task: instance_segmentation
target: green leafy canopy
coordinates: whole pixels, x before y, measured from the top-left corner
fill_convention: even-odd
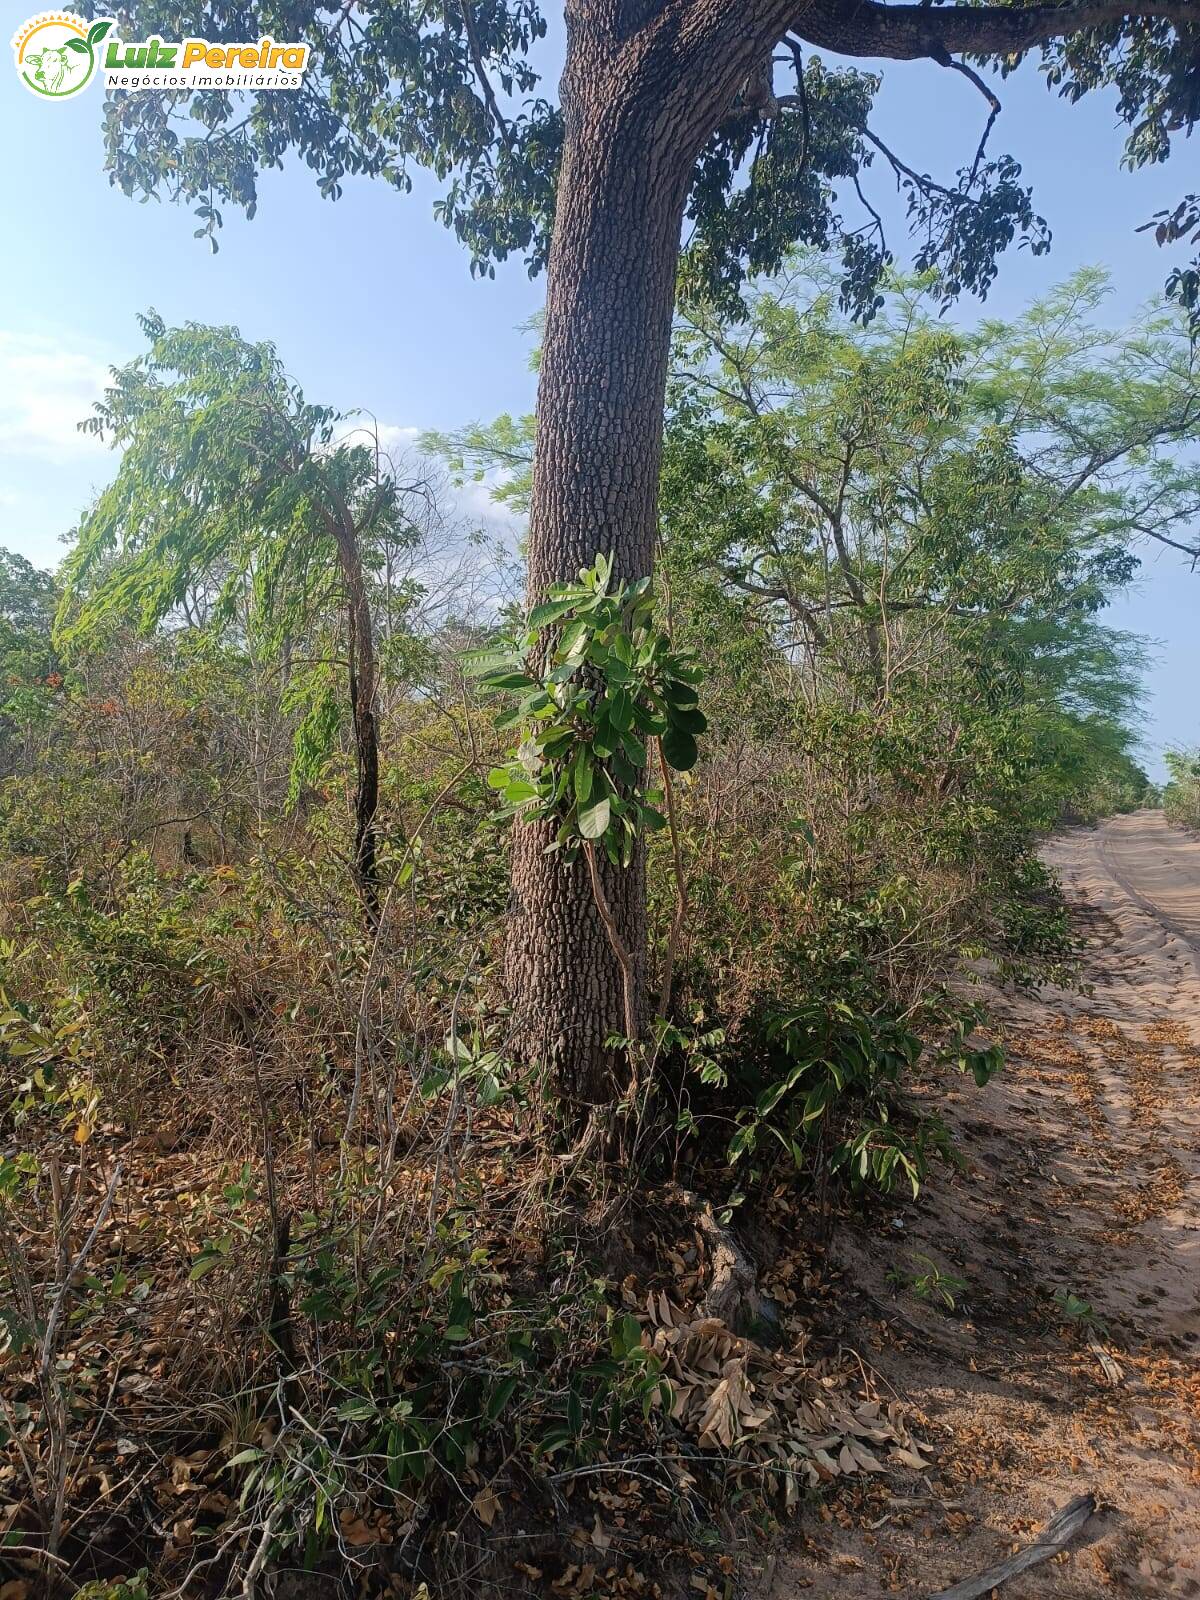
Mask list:
[[[770,66],[774,92],[768,112],[745,90],[734,99],[699,155],[689,193],[685,285],[731,308],[746,276],[775,271],[799,241],[840,254],[842,302],[861,316],[876,310],[878,282],[893,257],[879,196],[898,187],[907,210],[918,268],[938,267],[945,295],[988,291],[999,254],[1015,240],[1042,252],[1050,239],[1015,160],[988,151],[1000,101],[967,59],[1008,72],[1031,54],[1038,56],[1048,87],[1069,100],[1116,89],[1129,166],[1163,161],[1200,115],[1195,27],[1164,15],[1082,19],[1072,34],[1044,43],[1046,30],[1001,29],[994,20],[1004,9],[963,3],[926,8],[813,0],[779,37]],[[227,0],[184,6],[177,0],[130,0],[129,28],[137,36],[270,37],[307,42],[311,63],[302,95],[113,93],[106,106],[104,136],[112,180],[129,196],[167,195],[192,203],[214,250],[224,203],[255,213],[260,175],[294,151],[314,174],[321,194],[336,199],[348,178],[372,175],[403,191],[423,167],[443,184],[435,211],[466,245],[476,273],[516,253],[537,273],[546,263],[563,135],[562,108],[543,90],[546,73],[557,76],[556,45],[537,0],[469,0],[432,6],[397,0],[338,6],[318,0],[266,0],[250,9]],[[838,61],[842,57],[928,59],[958,71],[946,79],[947,115],[958,118],[980,89],[979,127],[964,143],[957,171],[937,179],[912,167],[875,120],[880,74]],[[1196,300],[1196,268],[1172,276],[1176,290]],[[1186,201],[1165,243],[1195,227]],[[673,8],[664,1],[635,15],[647,25]]]

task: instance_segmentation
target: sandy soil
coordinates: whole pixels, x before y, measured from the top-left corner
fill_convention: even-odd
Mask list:
[[[1088,995],[1056,991],[1005,1000],[1000,1008],[1010,1065],[982,1092],[967,1082],[952,1091],[947,1117],[971,1166],[961,1179],[938,1178],[917,1204],[898,1204],[872,1226],[837,1235],[830,1249],[870,1331],[862,1352],[887,1383],[922,1411],[941,1462],[927,1477],[878,1483],[853,1514],[809,1519],[765,1578],[759,1596],[787,1600],[824,1596],[926,1596],[990,1568],[1077,1494],[1094,1491],[1101,1507],[1067,1554],[1004,1585],[1002,1600],[1103,1600],[1110,1595],[1200,1597],[1200,841],[1170,830],[1159,813],[1145,812],[1057,838],[1046,854],[1061,875],[1087,941]],[[909,1269],[914,1250],[967,1282],[955,1314],[939,1310],[887,1281],[889,1264]],[[1103,1332],[1065,1320],[1052,1298],[1058,1289],[1077,1295],[1107,1326]],[[1100,1349],[1119,1363],[1119,1382],[1105,1376]]]

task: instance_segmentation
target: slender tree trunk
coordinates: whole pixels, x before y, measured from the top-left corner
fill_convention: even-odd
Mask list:
[[[551,582],[573,579],[600,552],[612,555],[616,577],[630,579],[652,572],[665,392],[680,236],[687,189],[698,151],[745,76],[756,45],[748,30],[729,19],[727,39],[699,39],[706,3],[659,9],[638,0],[578,0],[567,8],[568,44],[563,84],[564,144],[549,270],[537,413],[537,443],[529,538],[529,602],[537,603]],[[554,826],[533,823],[515,829],[506,975],[522,1054],[554,1068],[562,1094],[577,1106],[607,1102],[618,1088],[616,1059],[604,1041],[626,1032],[623,972],[604,928],[582,855],[572,863],[546,851]],[[644,859],[640,849],[626,870],[598,861],[604,896],[633,965],[634,1010],[640,1026],[645,1022],[646,924]]]
[[[357,781],[355,807],[354,869],[368,921],[372,926],[378,919],[379,908],[375,819],[378,804],[379,766],[376,702],[376,667],[373,624],[355,529],[341,527],[336,539],[348,600],[349,685],[356,755]]]

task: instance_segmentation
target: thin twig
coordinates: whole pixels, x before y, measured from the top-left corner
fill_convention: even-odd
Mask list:
[[[610,944],[618,961],[622,975],[626,1036],[631,1042],[637,1038],[634,972],[632,958],[621,936],[601,881],[595,855],[594,844],[584,840],[583,849],[588,868],[593,896]]]
[[[967,188],[973,187],[993,128],[1002,108],[1001,102],[996,94],[979,74],[965,62],[950,60],[947,64],[950,69],[958,72],[974,85],[989,103],[990,113],[973,162]]]
[[[512,150],[514,142],[512,132],[498,105],[497,100],[485,68],[471,8],[471,0],[459,0],[459,7],[462,17],[473,67],[479,82],[487,107],[501,134],[507,147]]]
[[[272,1508],[265,1521],[259,1545],[243,1579],[242,1594],[245,1600],[253,1600],[257,1586],[257,1582],[267,1562],[274,1533],[275,1526],[287,1508],[288,1501],[282,1500]]]
[[[796,81],[796,97],[802,116],[803,138],[801,155],[797,166],[799,171],[803,171],[807,166],[811,145],[811,128],[810,113],[804,71],[804,63],[801,42],[789,35],[784,42],[792,54]]]
[[[687,886],[678,831],[673,785],[660,738],[657,742],[660,767],[663,779],[676,885],[676,903],[665,956],[662,983],[659,1002],[660,1014],[665,1018],[669,1016],[674,966],[680,937],[688,909]]]
[[[44,1383],[48,1379],[58,1330],[65,1308],[72,1282],[81,1271],[107,1219],[123,1169],[119,1161],[115,1167],[97,1218],[61,1282],[48,1316],[43,1341],[39,1371],[40,1380]]]

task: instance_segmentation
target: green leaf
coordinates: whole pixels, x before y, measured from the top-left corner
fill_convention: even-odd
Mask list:
[[[504,792],[504,799],[507,804],[516,806],[538,797],[539,793],[538,787],[527,780],[519,779],[509,783]]]
[[[642,732],[649,735],[659,736],[664,732],[667,725],[666,720],[635,701],[633,708],[633,720],[636,727]]]
[[[569,661],[577,652],[581,655],[586,652],[579,649],[580,644],[585,642],[589,627],[587,620],[582,618],[574,621],[566,627],[558,644],[558,655],[565,661]]]
[[[586,750],[581,749],[577,752],[573,765],[573,781],[575,798],[578,804],[585,805],[591,796],[594,777],[594,770],[591,758]]]
[[[202,1254],[197,1260],[189,1272],[189,1281],[196,1282],[216,1267],[226,1264],[228,1257],[224,1254],[216,1253],[212,1254]]]
[[[493,646],[463,653],[461,660],[465,671],[469,676],[477,677],[505,669],[514,669],[520,666],[520,657],[512,647],[503,648]]]
[[[645,768],[647,761],[647,757],[645,747],[641,741],[631,734],[622,734],[622,748],[627,759],[637,768]]]
[[[611,804],[609,798],[605,797],[594,804],[580,811],[578,819],[580,833],[584,839],[593,840],[600,838],[610,826]]]
[[[88,31],[87,36],[87,43],[93,46],[105,37],[113,25],[112,19],[105,19],[94,23]]]
[[[670,767],[678,771],[690,771],[698,759],[698,747],[692,734],[672,724],[662,736],[661,745],[664,758]]]
[[[72,37],[66,41],[66,47],[76,53],[85,54],[89,54],[89,48],[87,43],[76,37]]]
[[[633,717],[632,703],[629,695],[625,689],[619,687],[608,701],[608,716],[612,727],[619,732],[627,732],[632,727]]]
[[[507,768],[498,767],[490,770],[486,781],[489,788],[496,790],[502,790],[508,787],[511,780],[511,774]]]
[[[678,679],[669,679],[664,686],[663,692],[664,698],[670,706],[681,707],[688,707],[695,706],[698,702],[698,694],[694,687]]]
[[[485,1409],[487,1418],[491,1422],[495,1422],[510,1400],[518,1385],[518,1378],[514,1376],[504,1380],[498,1385],[489,1398]]]
[[[610,759],[610,769],[613,776],[622,784],[631,789],[636,784],[638,777],[638,771],[627,759],[621,750],[614,750]]]
[[[373,1419],[377,1414],[377,1406],[371,1398],[363,1396],[357,1396],[342,1402],[337,1409],[337,1415],[340,1420],[347,1421],[357,1421]]]
[[[523,673],[508,671],[509,672],[490,673],[485,677],[483,687],[494,690],[535,690],[541,686]]]
[[[708,724],[706,716],[699,709],[692,707],[680,707],[668,704],[667,715],[672,726],[694,735],[701,735],[707,730]]]
[[[538,605],[529,613],[528,625],[531,630],[539,630],[550,625],[574,609],[577,603],[575,597],[548,601]]]

